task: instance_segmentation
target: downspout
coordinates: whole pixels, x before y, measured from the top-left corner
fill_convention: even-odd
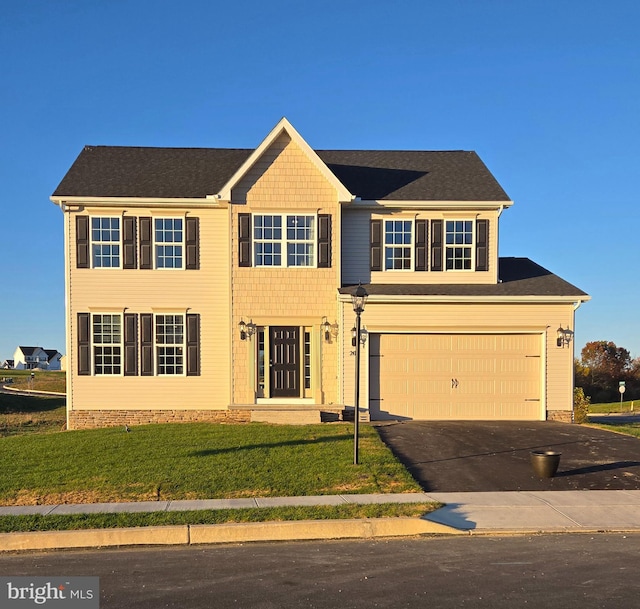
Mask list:
[[[72,379],[73,361],[71,340],[70,303],[70,257],[69,253],[70,231],[70,217],[69,212],[70,208],[61,200],[58,201],[52,200],[55,205],[59,207],[63,215],[64,251],[65,303],[65,329],[66,369],[65,373],[66,379],[66,402],[65,406],[66,425],[66,429],[70,430],[70,412],[73,407],[72,403],[73,389]]]

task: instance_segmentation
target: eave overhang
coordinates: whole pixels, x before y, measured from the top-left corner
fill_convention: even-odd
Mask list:
[[[224,201],[200,197],[196,198],[168,198],[136,197],[78,197],[74,196],[66,197],[52,197],[49,199],[63,210],[69,207],[85,207],[87,206],[108,208],[113,207],[144,208],[155,207],[171,209],[182,208],[186,207],[193,208],[226,208],[228,204]]]
[[[378,209],[382,208],[410,210],[441,210],[453,212],[460,211],[470,211],[485,210],[500,211],[513,205],[513,201],[509,200],[505,201],[483,201],[479,200],[469,201],[421,200],[362,200],[357,198],[349,203],[349,208],[360,209]]]
[[[366,305],[373,304],[486,304],[556,304],[578,305],[591,299],[589,295],[571,296],[535,295],[502,296],[498,295],[482,296],[440,295],[397,295],[369,294]],[[351,303],[351,294],[338,293],[338,302]]]

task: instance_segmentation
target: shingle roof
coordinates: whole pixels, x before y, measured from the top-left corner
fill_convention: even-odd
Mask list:
[[[527,258],[504,257],[499,259],[499,283],[486,285],[468,284],[368,284],[364,285],[369,295],[394,296],[468,296],[472,297],[553,296],[563,296],[580,298],[587,297],[586,293]],[[355,286],[344,286],[338,291],[342,294],[350,294]]]
[[[23,355],[28,356],[33,355],[33,354],[36,350],[40,348],[40,347],[19,346],[18,349],[20,349],[23,354]]]
[[[54,192],[52,196],[183,198],[198,198],[217,193],[251,154],[251,149],[193,148],[157,148],[102,146],[86,146]],[[335,175],[353,195],[365,200],[402,200],[509,201],[509,198],[475,152],[459,151],[326,151],[316,152]]]

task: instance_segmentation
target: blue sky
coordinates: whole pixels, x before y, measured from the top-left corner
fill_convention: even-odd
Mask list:
[[[448,149],[476,150],[516,204],[501,217],[500,255],[528,257],[589,293],[593,299],[578,310],[575,343],[577,355],[587,341],[607,339],[640,356],[639,208],[637,182],[640,164],[640,4],[635,0],[598,1],[586,0],[396,0],[252,1],[182,0],[2,0],[0,26],[0,186],[2,213],[0,224],[0,360],[11,357],[18,344],[64,349],[63,215],[48,199],[84,145],[255,147],[282,116],[286,116],[313,148]]]

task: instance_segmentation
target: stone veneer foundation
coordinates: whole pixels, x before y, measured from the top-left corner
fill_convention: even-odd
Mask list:
[[[122,410],[82,410],[69,412],[69,429],[85,429],[120,426],[127,425],[131,426],[158,423],[206,422],[219,423],[243,423],[251,421],[251,414],[250,410]]]
[[[547,421],[553,421],[569,423],[573,423],[573,411],[566,411],[547,411]]]

